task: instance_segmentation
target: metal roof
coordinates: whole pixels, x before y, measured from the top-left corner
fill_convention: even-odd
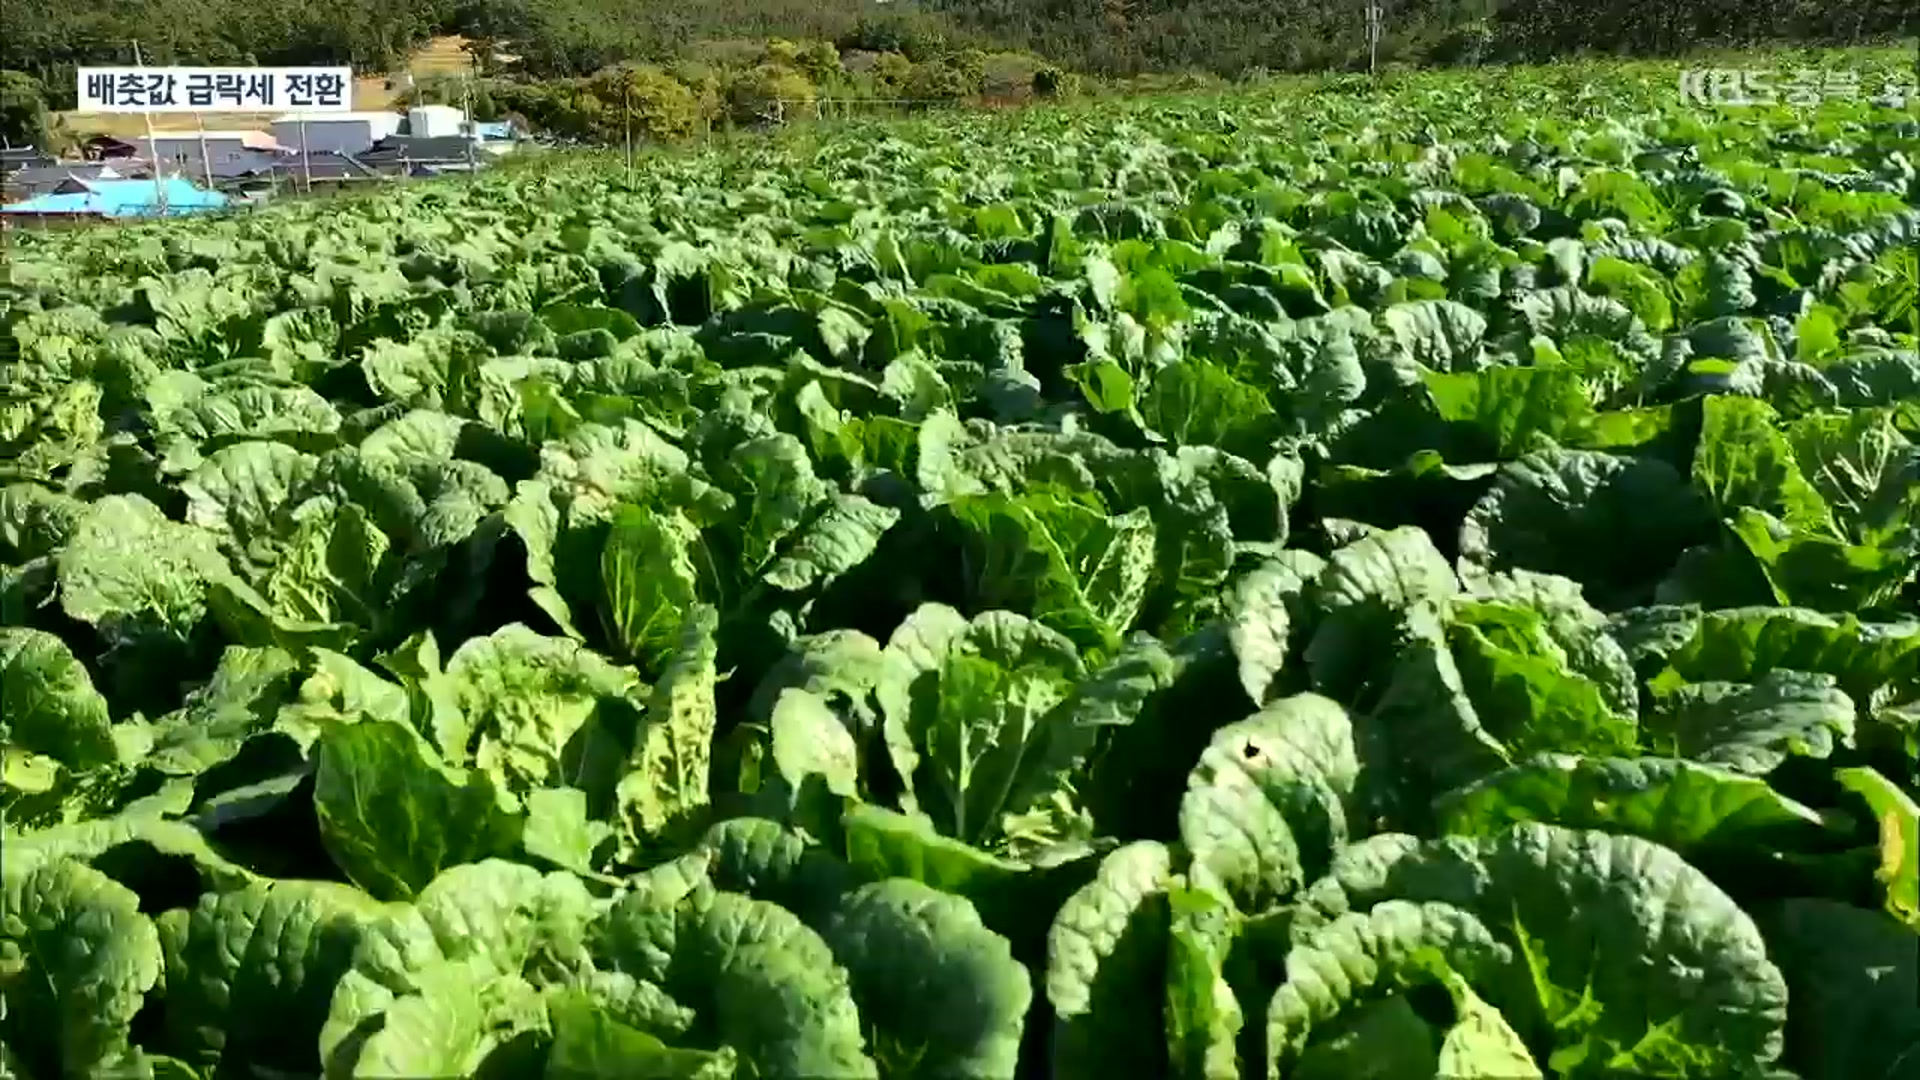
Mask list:
[[[253,129],[225,129],[221,130],[160,130],[153,132],[151,136],[143,135],[136,137],[136,143],[168,143],[181,142],[196,143],[203,140],[223,142],[236,141],[250,149],[259,150],[284,149],[272,133]]]
[[[269,134],[258,130],[240,129],[208,129],[204,131],[197,129],[158,129],[149,134],[142,134],[135,137],[134,142],[145,141],[150,138],[161,140],[193,140],[201,138],[224,140],[235,140],[271,138]]]
[[[222,193],[203,190],[184,178],[175,176],[162,181],[148,180],[83,180],[84,192],[43,195],[0,208],[0,213],[35,215],[97,215],[107,217],[157,216],[160,212],[160,194],[164,189],[167,215],[184,214],[224,207],[229,201]]]
[[[352,179],[374,176],[374,171],[351,156],[332,152],[314,151],[308,154],[276,159],[271,171],[278,176],[290,179],[301,179],[310,173],[316,179]]]
[[[383,139],[372,148],[358,155],[362,162],[369,164],[382,164],[402,162],[465,161],[469,156],[480,157],[471,138],[464,136],[423,137],[394,135]]]
[[[7,186],[26,188],[57,184],[72,179],[85,181],[123,179],[128,177],[120,170],[133,168],[122,162],[55,162],[50,164],[29,166],[9,174],[6,179]]]
[[[209,170],[217,177],[224,179],[238,178],[269,172],[277,162],[288,159],[288,154],[253,150],[248,150],[236,160],[223,160],[206,163],[190,159],[181,166],[183,175],[190,177],[199,177]]]
[[[333,122],[364,122],[380,120],[388,120],[397,123],[405,118],[402,113],[385,110],[372,110],[370,111],[288,113],[272,119],[271,124],[294,123],[304,122],[311,124]]]
[[[17,147],[0,148],[0,163],[10,167],[29,166],[50,163],[55,160],[52,156],[31,146]]]

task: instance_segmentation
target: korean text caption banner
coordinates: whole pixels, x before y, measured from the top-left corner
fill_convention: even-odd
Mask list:
[[[350,111],[352,107],[352,72],[350,67],[81,67],[77,73],[78,110],[103,113],[170,112]]]

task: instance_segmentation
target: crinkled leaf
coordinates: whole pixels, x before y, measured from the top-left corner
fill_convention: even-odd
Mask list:
[[[1360,768],[1347,715],[1336,703],[1315,694],[1304,694],[1275,702],[1251,718],[1220,728],[1193,772],[1179,810],[1180,835],[1193,860],[1194,880],[1223,889],[1245,911],[1262,912],[1325,871],[1333,852],[1345,844],[1348,834],[1347,803],[1356,785]]]
[[[1155,566],[1154,522],[1145,508],[1112,517],[1082,503],[1041,492],[1018,496],[991,494],[964,497],[948,503],[947,509],[969,532],[977,561],[968,568],[971,590],[979,607],[1031,612],[1037,620],[1065,634],[1083,649],[1115,649],[1139,613]]]
[[[205,614],[207,582],[229,572],[210,532],[168,521],[157,506],[139,495],[111,495],[92,503],[57,558],[61,606],[68,616],[84,622],[147,625],[177,637],[185,637]]]
[[[614,904],[597,934],[596,952],[621,969],[644,977],[659,970],[665,990],[700,1015],[721,1044],[733,1048],[745,1066],[761,1075],[876,1078],[876,1063],[865,1053],[859,1015],[846,973],[821,937],[781,907],[729,893],[675,888],[632,893]],[[666,948],[664,972],[659,968],[663,944]]]
[[[1711,537],[1712,519],[1706,506],[1673,467],[1656,458],[1627,458],[1594,451],[1551,450],[1532,453],[1502,468],[1493,488],[1469,513],[1460,533],[1461,562],[1479,570],[1524,569],[1560,575],[1579,582],[1602,608],[1652,593],[1653,587],[1687,548]]]
[[[615,515],[601,561],[603,588],[601,614],[611,637],[643,671],[657,671],[675,649],[680,626],[698,599],[695,549],[701,542],[696,528],[678,511],[651,511],[627,505]]]
[[[366,925],[382,915],[383,905],[365,893],[333,882],[288,880],[275,882],[259,881],[239,891],[204,894],[193,908],[172,910],[160,918],[158,928],[166,963],[167,1006],[165,1012],[170,1047],[188,1061],[208,1065],[227,1060],[292,1071],[318,1071],[318,1035],[326,1019],[335,982],[348,969]]]
[[[383,720],[334,727],[322,736],[315,749],[314,807],[323,845],[349,878],[372,894],[385,899],[409,899],[448,867],[513,852],[520,845],[521,815],[503,805],[499,791],[484,772],[452,769],[434,760],[427,744],[410,728]]]
[[[1340,700],[1350,700],[1397,637],[1409,611],[1423,605],[1447,606],[1459,588],[1453,569],[1423,530],[1409,527],[1376,533],[1334,551],[1312,594],[1312,605],[1319,618],[1306,647],[1305,657],[1316,689]]]
[[[1063,1078],[1107,1076],[1114,1070],[1163,1071],[1168,1061],[1164,1008],[1169,921],[1167,893],[1173,882],[1170,852],[1157,842],[1136,842],[1111,853],[1102,862],[1095,880],[1082,887],[1059,908],[1049,934],[1046,992],[1057,1020],[1051,1044],[1052,1075]]]
[[[1070,640],[1040,623],[1006,611],[991,611],[953,627],[937,606],[928,605],[904,622],[887,645],[888,669],[880,694],[894,766],[911,787],[915,806],[930,815],[942,833],[970,842],[996,836],[1004,815],[1026,809],[1013,801],[1018,794],[1046,789],[1030,770],[1058,771],[1068,764],[1033,754],[1052,723],[1069,723],[1055,712],[1083,672],[1079,658]],[[945,640],[929,641],[921,631],[939,624]]]
[[[641,721],[627,775],[620,780],[617,795],[627,829],[643,841],[671,843],[678,838],[696,836],[706,823],[701,819],[708,805],[712,742],[718,721],[715,702],[717,614],[711,606],[701,605],[691,608],[680,630],[678,650],[668,660]]]
[[[1334,1024],[1341,1015],[1414,986],[1441,980],[1449,971],[1474,979],[1504,963],[1510,953],[1472,913],[1444,903],[1388,900],[1364,913],[1352,912],[1297,938],[1285,958],[1286,978],[1270,1002],[1266,1019],[1270,1072],[1285,1068],[1307,1050],[1315,1035]],[[1417,1031],[1401,1024],[1403,1039]]]
[[[44,755],[76,771],[112,763],[119,758],[107,701],[94,687],[90,675],[59,638],[47,632],[23,627],[0,627],[0,718],[0,730],[9,748]]]
[[[1836,746],[1852,742],[1856,720],[1854,701],[1838,688],[1833,676],[1777,669],[1760,676],[1754,683],[1706,682],[1683,685],[1658,703],[1643,722],[1648,744],[1664,753],[1757,776],[1766,775],[1791,756],[1827,758]]]
[[[163,971],[160,942],[154,925],[141,911],[137,895],[96,869],[68,859],[53,859],[22,865],[9,858],[0,872],[0,984],[7,1005],[0,1026],[6,1042],[32,1076],[85,1075],[127,1048],[128,1026]]]
[[[1307,551],[1285,551],[1235,582],[1228,608],[1229,636],[1238,663],[1240,682],[1255,705],[1265,705],[1272,691],[1275,677],[1290,663],[1296,626],[1306,621],[1302,609],[1312,585],[1325,569],[1325,561]]]
[[[559,782],[578,782],[569,773],[573,745],[598,723],[603,712],[627,708],[640,683],[634,670],[617,665],[569,638],[543,636],[516,622],[485,637],[466,640],[448,661],[445,673],[452,686],[453,700],[473,734],[473,761],[506,789],[518,792]]]
[[[896,878],[862,887],[846,897],[824,934],[838,961],[846,967],[877,1064],[884,1070],[929,1069],[941,1075],[996,1080],[1012,1075],[1018,1066],[1021,1037],[1032,993],[1027,969],[1013,958],[1006,940],[983,926],[971,903],[914,881]]]
[[[1398,843],[1383,835],[1367,842],[1382,857],[1342,860],[1330,881],[1314,887],[1317,905],[1331,882],[1342,904],[1361,911],[1393,899],[1450,904],[1475,914],[1511,953],[1512,961],[1470,982],[1535,1048],[1551,1048],[1547,1068],[1563,1075],[1599,1075],[1621,1070],[1710,1077],[1778,1058],[1787,1008],[1786,987],[1751,919],[1717,886],[1669,849],[1638,838],[1524,822],[1492,837]],[[1645,978],[1648,968],[1663,972],[1660,979]]]
[[[1444,797],[1435,807],[1442,834],[1492,835],[1517,822],[1530,821],[1640,836],[1686,854],[1699,849],[1768,848],[1781,841],[1817,830],[1825,823],[1817,812],[1779,793],[1754,776],[1679,758],[1594,758],[1557,754],[1542,756],[1507,769]]]

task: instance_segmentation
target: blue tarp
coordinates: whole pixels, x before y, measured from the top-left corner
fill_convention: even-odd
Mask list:
[[[163,180],[84,180],[85,192],[43,195],[0,208],[0,213],[34,215],[95,215],[118,218],[161,215],[161,192],[164,188],[167,217],[225,208],[229,200],[225,194],[201,189],[185,178],[174,176]]]

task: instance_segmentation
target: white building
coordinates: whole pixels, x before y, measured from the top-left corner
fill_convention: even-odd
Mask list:
[[[396,112],[370,111],[366,112],[324,112],[287,114],[274,120],[270,126],[274,136],[279,142],[295,151],[330,152],[351,155],[361,154],[381,140],[398,132],[404,118]]]
[[[420,105],[410,109],[408,113],[408,135],[415,137],[450,137],[464,134],[465,116],[461,109],[444,105]]]
[[[203,164],[216,165],[244,160],[264,153],[283,152],[287,149],[268,133],[255,130],[160,131],[131,140],[143,157],[159,166],[170,164],[196,166]]]

